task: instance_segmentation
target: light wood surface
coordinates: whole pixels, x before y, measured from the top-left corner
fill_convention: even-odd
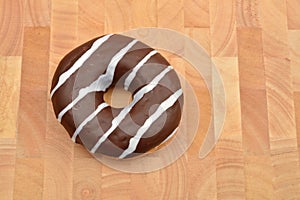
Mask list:
[[[131,0],[0,0],[0,200],[12,199],[23,200],[48,199],[52,200],[69,199],[228,199],[300,199],[300,169],[299,165],[300,125],[300,0]],[[94,37],[107,33],[124,31],[140,27],[161,27],[173,29],[188,35],[204,47],[221,73],[225,86],[227,113],[221,137],[213,151],[205,159],[199,159],[198,155],[200,147],[208,127],[210,114],[210,99],[208,91],[202,78],[196,75],[187,62],[172,54],[164,53],[173,66],[191,85],[197,93],[198,103],[202,112],[200,116],[201,125],[194,141],[188,151],[172,165],[158,171],[142,174],[129,174],[110,169],[94,159],[79,145],[74,145],[61,125],[55,119],[49,95],[49,91],[52,77],[58,63],[65,54],[78,45]]]

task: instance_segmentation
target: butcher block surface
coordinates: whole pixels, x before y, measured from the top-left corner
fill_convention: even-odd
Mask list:
[[[122,0],[0,0],[0,200],[29,200],[103,199],[141,199],[145,200],[162,199],[227,199],[231,200],[242,199],[300,199],[300,169],[299,165],[300,125],[300,0]],[[185,153],[174,163],[162,169],[147,173],[127,173],[115,170],[102,164],[91,156],[81,145],[72,143],[67,133],[55,118],[49,94],[52,78],[60,59],[73,48],[94,37],[109,33],[118,33],[141,27],[158,27],[172,29],[189,36],[200,44],[211,57],[222,78],[226,95],[226,116],[221,135],[214,149],[205,158],[199,159],[199,152],[210,122],[212,102],[206,85],[203,79],[187,61],[172,53],[161,51],[174,67],[177,72],[188,82],[195,92],[201,113],[199,118],[200,124],[194,141]]]

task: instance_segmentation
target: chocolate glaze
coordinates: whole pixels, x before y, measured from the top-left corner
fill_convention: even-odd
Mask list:
[[[163,78],[155,88],[144,95],[142,99],[136,104],[125,118],[112,133],[95,152],[110,156],[117,157],[128,147],[129,141],[136,133],[150,115],[153,114],[160,104],[176,91],[181,88],[179,79],[175,71],[171,69]],[[134,39],[122,35],[114,34],[88,58],[81,68],[75,71],[60,88],[56,91],[52,97],[53,106],[56,116],[70,103],[78,96],[79,90],[88,86],[102,74],[106,72],[107,66],[113,56],[125,46]],[[159,145],[178,127],[181,117],[181,108],[183,104],[183,96],[180,96],[176,103],[165,111],[150,127],[145,133],[139,142],[135,151],[126,157],[131,157],[146,152]],[[85,125],[76,140],[77,143],[82,143],[86,148],[90,150],[100,138],[112,125],[112,121],[120,112],[123,108],[114,108],[109,106],[104,109],[94,118]],[[63,116],[61,122],[72,138],[76,129],[100,104],[104,102],[103,95],[106,91],[101,92],[92,92],[88,94]],[[127,76],[138,63],[153,49],[145,44],[137,42],[125,55],[117,65],[111,86],[122,87]],[[154,77],[163,71],[170,64],[158,53],[153,56],[140,68],[128,89],[133,95],[141,88],[150,83]],[[95,38],[74,49],[63,58],[59,64],[53,78],[51,91],[58,82],[60,75],[69,69],[93,44],[99,38]]]

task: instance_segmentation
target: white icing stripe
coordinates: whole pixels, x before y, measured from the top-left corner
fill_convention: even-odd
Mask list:
[[[169,108],[174,105],[174,104],[182,94],[182,89],[179,89],[161,104],[157,109],[144,123],[138,130],[136,135],[130,139],[128,148],[118,157],[120,158],[124,158],[128,155],[135,151],[138,144],[141,138],[150,127],[152,124],[154,122]]]
[[[79,94],[76,98],[61,111],[58,116],[58,121],[61,122],[61,120],[65,113],[69,111],[72,107],[82,99],[89,93],[99,91],[104,91],[111,85],[115,71],[116,66],[123,57],[129,50],[133,46],[137,43],[137,40],[132,40],[127,46],[122,49],[115,55],[114,55],[109,64],[107,68],[106,73],[99,76],[97,80],[96,80],[88,86],[84,88],[80,89]]]
[[[155,50],[152,51],[145,56],[133,69],[130,74],[126,77],[124,84],[124,89],[127,90],[128,90],[128,88],[135,77],[137,72],[151,57],[157,53],[159,53]]]
[[[81,67],[86,60],[99,48],[102,44],[110,38],[113,34],[108,34],[110,35],[106,35],[98,39],[92,44],[91,48],[84,53],[73,65],[72,67],[71,67],[65,72],[60,75],[58,82],[51,92],[51,94],[50,92],[51,99],[54,94],[59,88],[59,87],[63,85],[72,74]]]
[[[91,150],[92,153],[95,153],[96,151],[100,146],[109,136],[119,125],[121,122],[126,116],[137,102],[141,99],[142,99],[145,94],[152,90],[153,90],[154,86],[155,88],[159,82],[165,75],[167,73],[172,69],[174,69],[170,66],[169,66],[166,68],[159,74],[148,84],[142,88],[135,94],[132,102],[123,109],[122,110],[118,115],[118,116],[113,119],[112,121],[112,125],[102,136],[97,142]]]
[[[79,134],[85,125],[89,122],[95,117],[105,108],[110,105],[106,104],[108,103],[101,103],[94,112],[87,117],[77,128],[74,133],[72,137],[73,142],[75,142],[76,138]]]

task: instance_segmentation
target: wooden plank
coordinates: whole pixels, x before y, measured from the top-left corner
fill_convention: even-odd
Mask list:
[[[49,55],[50,29],[45,27],[46,28],[25,28],[24,35],[24,43],[22,65],[21,90],[20,97],[20,109],[18,122],[18,134],[17,151],[16,172],[14,188],[14,199],[41,199],[43,190],[43,159],[37,157],[43,157],[46,128],[46,106],[48,82],[47,83],[49,64],[48,66]],[[31,112],[34,110],[38,110],[40,112]]]
[[[25,28],[24,35],[24,43],[22,65],[21,87],[19,115],[18,122],[18,131],[17,154],[18,157],[41,157],[43,153],[44,144],[46,128],[46,109],[47,91],[48,85],[47,81],[48,77],[49,43],[50,32],[49,28]],[[38,110],[40,112],[31,112],[34,110]]]
[[[27,91],[22,90],[20,97],[21,98],[18,121],[19,121],[18,128],[17,154],[18,157],[42,157],[44,149],[45,136],[46,130],[46,118],[45,120],[46,112],[46,105],[45,101],[47,98],[47,91],[30,91],[30,93],[24,94]],[[31,112],[34,110],[39,110],[38,114],[37,112]]]
[[[104,199],[119,199],[130,200],[131,196],[132,190],[135,190],[131,187],[131,177],[129,173],[126,173],[122,172],[109,168],[104,165],[102,167],[102,184],[100,185],[101,189],[101,198]]]
[[[193,94],[197,98],[198,108],[200,111],[193,108],[187,106],[186,109],[192,109],[186,112],[188,113],[192,110],[196,112],[200,112],[199,119],[200,124],[198,128],[197,133],[191,146],[188,150],[190,153],[199,158],[199,148],[201,147],[196,145],[202,145],[203,141],[206,136],[208,128],[210,123],[212,110],[211,107],[212,103],[210,94],[208,88],[211,83],[207,83],[204,78],[200,71],[197,70],[195,66],[191,65],[190,61],[184,59],[178,56],[175,56],[171,54],[163,54],[175,69],[182,79],[186,81],[182,83],[182,87],[187,90],[193,89]],[[209,44],[210,36],[207,29],[197,28],[185,28],[185,33],[189,35],[193,39],[200,44],[205,45],[208,52],[210,48]],[[205,74],[209,80],[207,81],[211,81],[212,74],[210,73]],[[188,114],[187,114],[187,121],[189,116]],[[184,104],[184,108],[185,106],[188,104]]]
[[[299,11],[300,3],[298,0],[288,0],[286,1],[287,7],[287,15],[288,29],[300,29],[300,15]]]
[[[294,113],[293,94],[291,76],[290,63],[288,60],[277,58],[270,58],[266,57],[264,58],[266,73],[267,99],[268,103],[269,118],[269,122],[271,126],[269,127],[271,143],[277,139],[290,138],[295,138],[296,134],[295,128]],[[282,79],[278,82],[278,78]]]
[[[78,159],[74,159],[73,178],[73,199],[101,199],[101,188],[99,187],[102,183],[101,178],[102,180],[101,171],[101,163],[95,159],[93,158],[82,158]]]
[[[162,189],[161,198],[164,199],[170,198],[171,199],[185,199],[188,197],[187,192],[187,182],[188,180],[186,179],[187,175],[187,157],[183,155],[183,156],[179,158],[176,162],[173,163],[169,166],[162,169],[161,170],[162,175],[163,174],[164,178],[162,178],[164,184],[161,185],[165,186]]]
[[[244,182],[245,178],[244,173],[244,165],[242,141],[242,134],[240,106],[240,100],[237,95],[239,92],[238,63],[236,58],[226,58],[214,57],[213,61],[216,65],[223,79],[226,96],[226,105],[227,111],[222,134],[216,146],[216,167],[217,189],[217,199],[245,199],[245,187]]]
[[[196,154],[188,155],[187,172],[189,181],[188,182],[188,190],[189,198],[192,199],[205,199],[210,200],[217,199],[217,184],[216,170],[215,149],[206,157],[205,158],[200,160],[198,157],[199,149],[199,143],[194,142],[197,152]],[[190,148],[189,151],[187,152],[190,152]]]
[[[245,173],[245,190],[247,199],[274,199],[273,194],[273,190],[272,179],[273,175],[272,166],[270,155],[268,128],[267,103],[265,90],[251,90],[249,89],[245,90],[241,89],[241,106],[243,141],[244,153],[245,165],[244,169]],[[265,175],[258,175],[263,174]]]
[[[238,55],[240,83],[240,89],[250,89],[265,90],[265,78],[263,58],[262,33],[262,29],[252,28],[239,28],[237,32],[238,38]]]
[[[22,50],[23,28],[23,17],[24,13],[23,12],[24,8],[23,1],[21,0],[15,0],[11,1],[1,0],[0,3],[0,22],[1,26],[0,31],[0,56],[21,56]]]
[[[52,78],[56,68],[59,62],[63,56],[73,49],[77,45],[76,40],[77,42],[77,34],[78,16],[77,18],[78,10],[78,0],[52,0],[51,9],[51,32],[50,55],[50,67],[49,74],[51,78]],[[51,85],[51,79],[48,84]],[[60,23],[63,21],[65,23]]]
[[[137,174],[139,175],[131,174],[131,182],[130,186],[131,190],[131,199],[141,199],[139,198],[148,199],[186,199],[188,196],[187,189],[187,181],[186,177],[187,177],[186,171],[187,167],[187,160],[185,156],[183,156],[172,164],[162,169],[157,172],[152,172],[149,174]],[[148,183],[146,185],[141,183]]]
[[[299,180],[300,176],[299,161],[299,157],[297,147],[297,140],[295,120],[295,110],[294,106],[291,76],[290,64],[288,60],[279,58],[273,58],[265,57],[266,80],[267,92],[268,113],[269,125],[269,130],[271,157],[274,173],[273,182],[275,195],[282,199],[286,197],[286,194],[289,194],[289,198],[296,198],[299,196],[300,186]],[[278,78],[280,78],[281,82],[278,82]]]
[[[261,29],[253,28],[238,28],[238,55],[240,88],[241,110],[242,121],[243,143],[244,151],[246,155],[264,155],[269,153],[268,117],[267,112],[267,105],[266,94],[264,61],[263,60],[262,33]]]
[[[261,27],[261,5],[261,1],[257,0],[236,0],[237,18],[237,27]]]
[[[262,0],[261,3],[262,19],[263,41],[263,48],[264,50],[263,55],[269,57],[288,58],[289,54],[288,53],[287,32],[286,7],[285,0],[272,1],[274,0]]]
[[[131,29],[142,27],[155,27],[157,24],[157,17],[156,0],[147,0],[143,1],[135,0],[128,1],[120,0],[115,0],[111,1],[105,0],[105,33],[111,33],[125,31]]]
[[[45,144],[44,163],[44,180],[43,195],[43,199],[73,199],[72,195],[73,181],[73,142],[69,138],[69,136],[61,125],[59,125],[55,118],[50,115],[50,112],[53,112],[51,107],[48,111],[48,122],[46,138]]]
[[[163,174],[160,169],[159,171],[152,172],[145,174],[135,174],[131,176],[131,186],[135,188],[132,192],[131,197],[133,199],[142,199],[140,198],[147,200],[155,199],[159,199],[163,193],[161,185],[165,184],[163,178]]]
[[[105,18],[104,17],[105,15],[103,11],[105,7],[104,6],[104,0],[98,1],[95,5],[94,1],[90,0],[78,0],[78,39],[79,43],[83,43],[93,38],[100,36],[104,34],[104,22]]]
[[[29,27],[42,27],[49,26],[50,24],[50,7],[51,1],[49,0],[28,0],[24,1],[25,6],[24,13],[24,26]]]
[[[208,132],[212,112],[211,107],[212,104],[210,95],[207,84],[200,73],[187,61],[180,58],[169,59],[174,66],[177,66],[176,71],[186,80],[189,87],[193,88],[194,94],[196,96],[199,110],[195,112],[200,112],[199,119],[199,126],[192,144],[184,154],[187,158],[186,168],[188,180],[186,183],[188,198],[191,199],[217,199],[217,190],[216,167],[216,154],[214,148],[204,159],[199,159],[199,150]],[[208,28],[185,28],[185,33],[205,48],[208,54],[210,54],[210,36]],[[206,75],[212,77],[211,73]]]
[[[246,181],[245,179],[246,191],[246,199],[277,199],[277,198],[274,192],[272,178],[273,180],[274,174],[273,169],[271,163],[270,157],[266,155],[248,155],[246,156],[245,157],[245,173]]]
[[[293,199],[297,199],[299,196],[299,157],[298,150],[294,147],[289,147],[294,145],[295,141],[284,141],[282,140],[278,143],[281,143],[281,148],[275,150],[278,152],[273,152],[271,158],[274,172],[273,176],[273,180],[274,196],[278,199],[282,199],[286,198]],[[272,152],[273,151],[271,147]]]
[[[48,88],[48,77],[49,63],[48,65],[49,57],[50,29],[47,27],[29,27],[24,29],[24,44],[22,62],[22,68],[21,87],[22,93],[25,89],[26,92],[35,91],[46,91]]]
[[[16,161],[16,167],[14,185],[14,199],[18,200],[27,199],[37,200],[42,199],[43,185],[43,177],[44,179],[43,172],[44,169],[43,164],[43,159],[41,158],[18,158]]]
[[[209,16],[210,18],[209,7],[209,0],[184,0],[184,26],[187,27],[191,27],[206,28],[210,27],[210,23]]]
[[[44,166],[44,176],[43,199],[73,199],[72,195],[73,181],[73,144],[64,128],[59,124],[54,114],[54,113],[50,99],[47,103],[47,124],[44,157],[45,155]],[[64,55],[77,45],[78,11],[78,0],[63,0],[65,1],[57,0],[52,0],[51,11],[51,33],[50,56],[50,63],[48,84],[50,89],[53,75],[60,60]],[[48,97],[49,99],[49,91],[47,91]],[[60,22],[64,21],[64,23]]]
[[[131,6],[130,1],[118,0],[105,0],[105,27],[104,29],[106,33],[114,33],[124,31],[130,29],[131,29],[132,25]],[[127,8],[128,9],[123,9],[123,8]]]
[[[157,0],[157,26],[159,27],[172,29],[174,30],[183,32],[184,18],[183,19],[184,14],[183,5],[183,0],[173,0],[171,4],[168,0]]]
[[[225,56],[226,57],[233,57],[237,55],[237,51],[236,28],[236,11],[235,0],[223,1],[225,0],[210,0],[210,16],[211,38],[211,42],[212,56],[217,57]]]
[[[241,89],[241,104],[242,120],[243,140],[244,152],[248,155],[268,155],[270,148],[268,130],[268,118],[267,107],[266,90],[249,90]]]
[[[299,160],[300,158],[300,92],[294,92],[294,99],[295,113],[296,123],[297,139],[298,148]]]
[[[299,167],[299,156],[297,146],[297,140],[295,120],[295,111],[293,99],[293,90],[291,70],[289,55],[287,23],[286,17],[287,13],[286,1],[278,1],[262,0],[263,22],[263,39],[264,59],[266,82],[269,128],[270,148],[271,160],[274,172],[273,177],[273,181],[274,195],[279,199],[286,198],[286,193],[291,199],[299,197],[300,185],[298,180],[300,176]]]
[[[300,49],[300,31],[298,30],[288,31],[289,50],[289,52],[291,63],[290,61],[292,79],[293,83],[293,90],[296,91],[300,91]]]
[[[264,63],[263,60],[262,33],[261,29],[253,28],[240,28],[238,31],[238,47],[239,71],[240,89],[241,111],[243,145],[245,164],[244,170],[245,174],[245,195],[247,199],[273,199],[272,170],[271,160],[269,155],[270,153],[268,129],[268,118],[266,92]],[[264,176],[260,176],[259,173],[264,173]]]
[[[51,103],[49,101],[47,108],[47,128],[45,144],[44,158],[44,180],[43,195],[43,199],[73,199],[72,193],[73,189],[73,144],[70,140],[69,136],[63,127],[59,124],[54,115]]]
[[[0,141],[0,193],[1,199],[6,200],[14,199],[13,198],[14,185],[15,165],[15,158],[16,150],[15,139],[9,139],[5,138],[5,139],[1,138]]]
[[[0,139],[5,138],[16,138],[17,127],[16,129],[17,124],[19,104],[20,83],[21,75],[21,57],[16,57],[0,57],[0,100],[1,98],[0,105]]]
[[[208,55],[211,55],[211,48],[210,44],[211,42],[210,33],[210,29],[208,28],[185,28],[185,34],[189,35],[192,39],[196,41],[204,49]]]
[[[156,9],[157,4],[157,0],[142,0],[144,1],[136,0],[131,0],[132,16],[132,28],[149,27],[156,27],[157,25],[157,7]]]

